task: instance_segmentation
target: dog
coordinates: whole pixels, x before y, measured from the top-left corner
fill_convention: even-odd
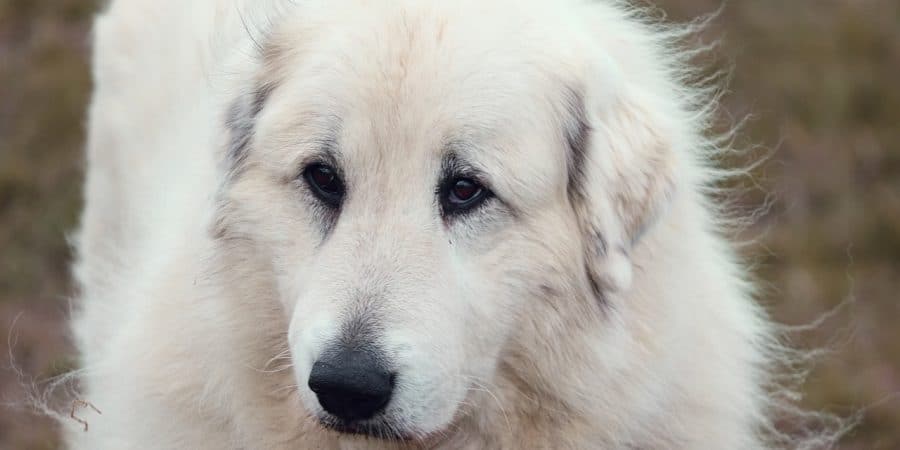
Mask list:
[[[690,84],[690,52],[678,45],[693,27],[660,25],[635,6],[612,0],[459,0],[440,2],[405,0],[195,0],[114,0],[96,20],[93,67],[95,90],[90,110],[84,209],[74,268],[80,291],[72,326],[81,361],[81,401],[97,408],[74,411],[65,438],[72,449],[753,449],[773,446],[773,383],[778,362],[776,328],[756,302],[746,269],[726,237],[726,212],[714,199],[721,173],[712,162],[720,147],[709,130],[715,110],[715,88]]]

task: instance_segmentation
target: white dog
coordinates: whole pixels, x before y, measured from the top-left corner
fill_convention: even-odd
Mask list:
[[[66,439],[74,449],[338,449],[361,448],[524,449],[751,449],[769,446],[771,433],[772,327],[752,298],[743,268],[721,233],[721,214],[708,196],[717,180],[709,161],[716,147],[706,135],[714,101],[707,90],[683,83],[690,72],[675,29],[652,25],[622,2],[565,0],[296,0],[117,0],[97,20],[86,199],[76,271],[82,290],[74,327],[83,366],[81,397],[103,412],[81,409]]]

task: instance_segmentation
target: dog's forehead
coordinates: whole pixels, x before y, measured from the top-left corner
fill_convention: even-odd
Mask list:
[[[303,142],[300,151],[314,151],[324,143],[336,144],[347,165],[365,167],[389,167],[396,172],[407,166],[414,175],[432,173],[450,151],[472,159],[488,172],[503,172],[510,184],[526,185],[522,180],[564,180],[566,159],[566,135],[580,69],[575,42],[562,40],[547,24],[536,26],[537,18],[511,15],[502,24],[469,18],[461,11],[415,3],[391,8],[375,8],[371,17],[350,17],[334,30],[308,39],[317,32],[275,33],[273,47],[291,50],[278,61],[282,75],[266,108],[263,135],[275,136],[279,142]],[[296,36],[307,36],[306,42]]]

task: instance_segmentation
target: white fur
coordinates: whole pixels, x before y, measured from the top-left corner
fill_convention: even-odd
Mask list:
[[[427,2],[409,0],[265,1],[201,0],[117,0],[97,19],[86,198],[76,270],[83,291],[74,327],[84,369],[82,395],[103,413],[79,412],[91,426],[86,433],[75,422],[66,439],[74,449],[373,448],[521,448],[750,449],[763,447],[769,429],[770,325],[756,304],[729,245],[718,233],[719,215],[705,194],[716,181],[707,163],[715,147],[705,136],[712,98],[680,81],[688,72],[672,43],[676,33],[646,23],[619,1],[498,0]],[[305,382],[312,363],[353,312],[371,314],[402,379],[388,409],[398,430],[414,440],[397,442],[342,435],[321,428],[315,419],[322,411]],[[434,190],[448,136],[471,143],[468,156],[490,179],[492,188],[502,200],[466,219],[444,223],[435,207]],[[350,191],[337,223],[326,239],[296,170],[334,123]],[[227,161],[226,146],[237,131],[226,126],[229,116],[259,85],[272,89],[253,125],[251,144],[239,171]],[[579,192],[568,191],[571,158],[564,136],[572,106],[581,106],[591,128]]]

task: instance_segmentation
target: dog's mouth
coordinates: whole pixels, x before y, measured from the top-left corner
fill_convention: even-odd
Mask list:
[[[399,442],[412,444],[417,448],[434,448],[448,437],[447,433],[443,430],[425,434],[416,433],[409,431],[404,427],[386,418],[369,420],[360,422],[348,422],[330,415],[326,415],[317,417],[318,424],[325,429],[344,435],[382,440],[395,443]]]
[[[410,433],[403,430],[403,427],[386,419],[372,419],[364,421],[358,421],[350,422],[328,415],[317,417],[319,425],[325,428],[342,434],[362,436],[391,441],[416,441],[420,440],[415,437]]]

